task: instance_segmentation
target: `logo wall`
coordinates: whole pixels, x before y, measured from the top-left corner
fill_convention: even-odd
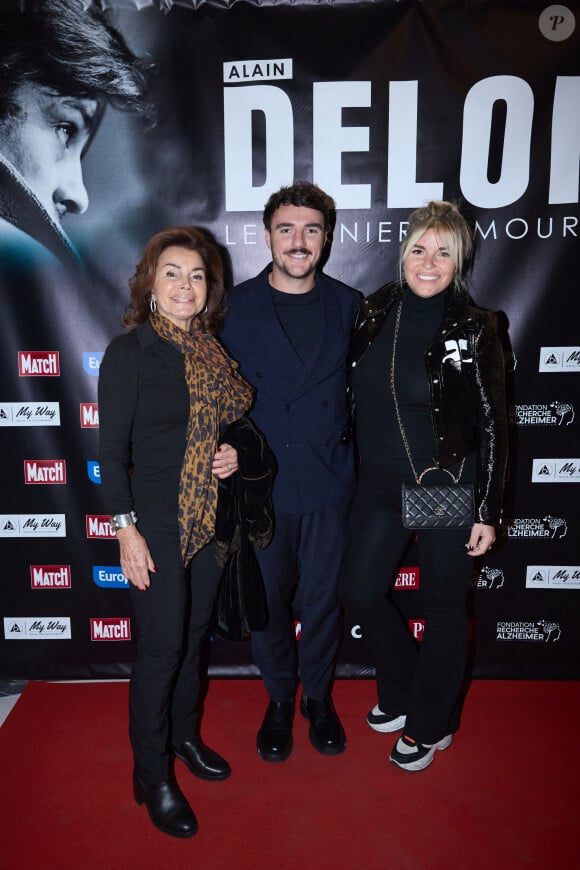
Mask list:
[[[497,621],[497,641],[516,642],[541,643],[556,642],[560,640],[561,636],[561,631],[559,623],[551,620],[542,619],[534,622],[530,621]]]
[[[0,515],[0,537],[66,537],[66,519],[64,514],[42,514],[38,515],[22,514],[12,514],[10,515]]]
[[[580,346],[552,346],[541,348],[540,354],[539,371],[544,372],[580,371]]]
[[[48,402],[41,404],[34,404],[23,402],[5,402],[0,405],[0,426],[22,427],[35,426],[60,426],[60,407],[58,402]]]
[[[71,628],[70,617],[4,617],[4,636],[6,640],[44,640],[71,639]]]
[[[98,376],[101,362],[103,356],[103,352],[83,352],[82,358],[83,368],[87,374],[94,376]]]
[[[81,428],[99,428],[99,416],[98,403],[80,403],[80,422]]]
[[[116,539],[116,536],[111,527],[110,522],[110,517],[107,515],[86,515],[86,530],[87,538],[102,539]]]
[[[110,617],[108,618],[91,618],[90,622],[91,630],[91,641],[126,641],[131,639],[130,620],[128,617]]]
[[[499,568],[484,565],[479,574],[475,578],[473,586],[478,589],[490,590],[493,589],[497,590],[502,588],[505,582],[505,578],[503,570]]]
[[[580,482],[580,458],[538,458],[533,460],[531,482],[550,483],[571,483]]]
[[[559,589],[580,589],[580,566],[528,565],[526,571],[526,588]]]
[[[519,404],[510,408],[509,418],[511,423],[520,426],[534,426],[555,427],[565,425],[570,425],[574,422],[575,416],[574,406],[570,402],[555,401],[545,404]]]
[[[60,363],[58,351],[18,351],[18,371],[20,377],[60,377]]]
[[[102,588],[128,588],[128,581],[122,572],[120,566],[93,566],[92,572],[93,576],[93,582],[98,586]]]
[[[503,526],[504,531],[510,539],[560,539],[566,536],[568,529],[566,518],[547,515],[542,518],[515,518],[510,520],[506,520]]]
[[[30,565],[31,589],[71,589],[71,570],[70,565]]]
[[[66,463],[64,459],[52,460],[24,460],[24,476],[25,484],[66,484]]]

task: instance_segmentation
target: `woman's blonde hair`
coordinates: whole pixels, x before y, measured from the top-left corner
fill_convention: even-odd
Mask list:
[[[473,251],[473,232],[469,224],[456,205],[446,201],[431,201],[425,206],[417,209],[409,215],[407,234],[401,245],[399,255],[399,281],[402,285],[404,278],[404,261],[409,253],[424,233],[431,229],[439,236],[449,252],[455,267],[456,272],[454,282],[457,289],[463,289],[463,270]]]

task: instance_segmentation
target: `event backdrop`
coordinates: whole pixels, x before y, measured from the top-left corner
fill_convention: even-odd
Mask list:
[[[99,6],[146,65],[153,118],[108,107],[82,162],[89,202],[85,214],[65,217],[63,227],[83,260],[80,268],[11,253],[10,232],[2,240],[0,273],[3,327],[0,400],[1,486],[0,676],[16,679],[127,676],[136,643],[129,596],[99,489],[97,383],[100,358],[110,339],[121,331],[120,317],[127,300],[127,281],[150,234],[176,222],[204,225],[221,241],[235,282],[249,278],[268,262],[260,212],[271,190],[297,179],[314,180],[336,199],[337,218],[327,272],[367,294],[395,276],[397,251],[409,212],[432,197],[459,200],[476,221],[477,253],[469,284],[477,303],[502,312],[512,441],[502,541],[474,571],[471,597],[474,676],[502,678],[577,678],[580,674],[580,518],[576,502],[580,481],[580,330],[578,322],[580,103],[580,11],[577,4],[483,0],[273,2],[236,0],[103,0]],[[416,638],[421,639],[421,568],[410,551],[394,592]],[[233,645],[215,638],[209,653],[212,673],[224,676],[255,675],[248,641]],[[338,675],[369,676],[358,628],[347,615]]]

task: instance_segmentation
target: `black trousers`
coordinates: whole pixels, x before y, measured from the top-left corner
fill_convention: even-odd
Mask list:
[[[418,546],[421,575],[420,593],[424,609],[425,627],[422,643],[417,644],[388,592],[414,533],[402,527],[400,484],[391,484],[381,488],[371,481],[360,480],[355,498],[349,541],[339,584],[339,597],[361,626],[363,639],[375,665],[379,706],[384,713],[407,716],[405,733],[418,741],[429,744],[456,730],[459,724],[459,697],[465,672],[468,649],[468,620],[465,601],[474,564],[464,548],[470,534],[468,529],[438,530],[422,530],[418,532]]]
[[[274,536],[269,546],[256,552],[264,580],[269,610],[269,623],[265,630],[251,633],[253,654],[271,700],[282,701],[293,698],[300,679],[305,695],[321,701],[328,693],[334,674],[337,653],[342,634],[342,610],[337,599],[337,583],[345,545],[350,503],[348,499],[345,504],[306,514],[277,514]],[[301,637],[296,642],[294,613],[301,622]]]
[[[151,575],[151,586],[145,593],[131,586],[131,594],[138,634],[138,645],[130,682],[130,735],[136,770],[144,783],[154,783],[168,780],[171,743],[178,744],[197,735],[200,682],[201,652],[211,618],[222,571],[216,564],[213,541],[195,555],[187,569],[183,565],[180,554],[177,520],[143,514],[139,520],[139,531],[146,539],[158,571]]]

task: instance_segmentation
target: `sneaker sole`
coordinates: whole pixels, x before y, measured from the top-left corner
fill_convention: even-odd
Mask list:
[[[453,743],[453,735],[447,735],[432,746],[431,751],[421,758],[414,761],[410,760],[408,763],[400,762],[391,755],[389,759],[391,763],[403,770],[410,772],[418,772],[423,770],[430,766],[434,759],[436,751],[444,751]]]
[[[406,722],[406,717],[404,715],[384,723],[372,723],[367,715],[366,721],[370,728],[379,733],[391,733],[403,729]]]

